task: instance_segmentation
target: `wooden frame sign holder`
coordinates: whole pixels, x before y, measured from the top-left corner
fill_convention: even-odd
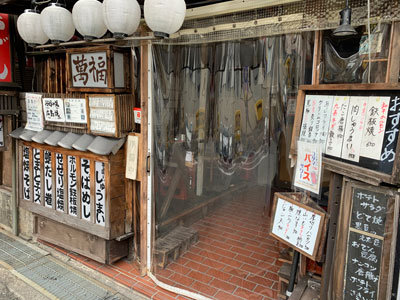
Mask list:
[[[272,211],[271,227],[270,235],[285,244],[290,246],[295,250],[315,261],[321,261],[322,257],[322,250],[325,238],[323,231],[327,223],[327,216],[323,210],[313,206],[317,206],[309,198],[301,193],[275,193]],[[312,246],[307,250],[306,243],[311,243]],[[292,241],[302,241],[305,243],[299,242],[296,243]]]

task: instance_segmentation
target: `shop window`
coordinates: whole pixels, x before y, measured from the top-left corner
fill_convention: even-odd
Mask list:
[[[313,33],[304,33],[240,41],[234,41],[203,45],[175,46],[156,45],[153,49],[154,84],[153,89],[154,179],[155,227],[156,233],[153,254],[154,271],[159,280],[211,297],[223,298],[226,292],[247,299],[268,294],[276,300],[278,290],[277,273],[279,267],[278,258],[281,248],[277,241],[268,236],[269,228],[269,207],[274,191],[284,191],[290,187],[291,176],[289,166],[286,160],[291,139],[291,129],[295,112],[298,86],[310,80],[310,54],[312,50]]]

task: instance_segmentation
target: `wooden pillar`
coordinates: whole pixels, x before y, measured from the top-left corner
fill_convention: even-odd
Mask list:
[[[322,46],[323,48],[322,40],[323,32],[321,31],[316,31],[315,34],[314,47],[313,62],[312,83],[314,85],[318,85],[320,82],[320,65],[322,53]]]
[[[399,58],[400,54],[400,22],[393,22],[392,24],[391,33],[389,53],[388,58],[388,62],[386,78],[386,83],[398,83],[399,81],[400,62]]]
[[[148,236],[147,227],[147,190],[148,186],[147,169],[147,164],[146,164],[148,152],[147,153],[148,145],[148,85],[152,83],[148,83],[148,71],[150,66],[148,64],[148,53],[149,45],[147,41],[143,41],[140,48],[141,49],[140,62],[141,69],[140,70],[140,100],[142,116],[141,119],[141,140],[142,142],[140,146],[143,151],[139,151],[139,165],[141,169],[140,172],[143,174],[141,182],[140,193],[140,270],[143,277],[147,272],[147,234]]]

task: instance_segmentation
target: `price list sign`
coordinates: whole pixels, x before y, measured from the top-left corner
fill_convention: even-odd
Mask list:
[[[347,261],[345,275],[345,279],[344,300],[350,300],[379,299],[379,286],[381,274],[381,265],[385,232],[388,199],[387,195],[359,188],[354,188],[352,198],[353,207],[351,213],[350,224],[347,248]]]

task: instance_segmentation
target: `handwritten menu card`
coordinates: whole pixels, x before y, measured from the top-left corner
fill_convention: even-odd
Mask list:
[[[334,96],[306,95],[304,106],[302,123],[299,134],[299,141],[314,143],[322,144],[322,153],[328,156],[361,166],[369,169],[391,174],[395,158],[400,122],[400,98],[396,96]]]
[[[361,156],[377,160],[380,160],[381,153],[386,124],[387,117],[389,106],[390,97],[369,97],[363,134],[360,153]]]
[[[345,274],[345,279],[344,300],[365,299],[379,299],[379,288],[382,254],[385,231],[386,218],[388,199],[387,195],[359,188],[354,188],[352,196],[353,207],[352,207],[347,248],[347,260]]]
[[[321,229],[324,222],[324,213],[307,206],[292,199],[279,195],[275,197],[274,213],[274,217],[272,226],[271,235],[275,237],[309,257],[315,260],[315,257],[319,243]]]
[[[34,131],[42,131],[44,126],[43,116],[42,111],[42,95],[40,94],[35,94],[27,93],[26,96],[26,103],[27,119],[27,123],[25,128]]]
[[[325,153],[329,155],[337,157],[341,157],[342,146],[344,138],[345,128],[346,123],[350,97],[346,96],[335,96],[333,104],[332,111],[328,133],[326,148]]]
[[[295,175],[294,186],[307,190],[316,194],[319,194],[320,187],[320,183],[322,167],[322,160],[321,145],[298,141],[298,155]]]
[[[43,106],[44,116],[46,121],[59,122],[65,122],[64,106],[64,102],[62,98],[43,98]]]
[[[66,98],[64,99],[65,105],[65,112],[66,122],[78,123],[82,123],[86,124],[87,122],[86,103],[86,99],[84,98]]]
[[[98,133],[112,134],[116,134],[116,127],[114,101],[114,96],[105,95],[103,96],[89,96],[90,118],[90,127],[91,131]]]

